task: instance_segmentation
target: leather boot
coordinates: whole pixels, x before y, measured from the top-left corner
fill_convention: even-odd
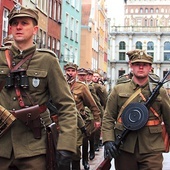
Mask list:
[[[78,161],[72,161],[72,170],[80,170],[80,160],[76,160]],[[63,170],[64,170],[64,169],[63,168]]]
[[[89,170],[90,168],[89,164],[88,163],[88,139],[87,138],[83,138],[82,152],[82,163],[83,165],[85,170]]]
[[[95,158],[95,154],[94,143],[94,135],[92,135],[89,140],[90,144],[90,149],[89,154],[90,152],[89,159],[92,160]]]

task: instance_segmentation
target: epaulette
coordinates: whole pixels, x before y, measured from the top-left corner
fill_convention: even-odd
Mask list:
[[[11,46],[3,46],[5,47],[0,47],[0,51],[4,51],[11,48],[9,47]]]
[[[131,81],[131,79],[118,79],[116,83],[118,84],[127,83]]]
[[[42,49],[37,49],[38,52],[46,52],[51,54],[56,58],[58,58],[58,56],[51,50],[44,48],[40,48]]]

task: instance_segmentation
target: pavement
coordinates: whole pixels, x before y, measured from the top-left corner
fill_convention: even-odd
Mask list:
[[[99,151],[100,152],[95,152],[95,157],[91,162],[89,159],[90,169],[91,170],[96,170],[97,168],[103,160],[104,156],[103,157],[104,153],[104,150],[102,146]],[[163,163],[163,169],[161,170],[170,170],[170,152],[168,153],[163,153],[164,160]],[[115,170],[114,165],[114,160],[112,160],[112,168],[111,166],[110,170]],[[81,170],[84,170],[84,168],[81,164]]]

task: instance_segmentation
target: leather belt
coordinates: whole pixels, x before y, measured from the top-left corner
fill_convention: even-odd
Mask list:
[[[148,120],[148,121],[145,126],[155,126],[161,124],[160,120]],[[118,120],[119,123],[122,123],[122,119],[120,117]]]

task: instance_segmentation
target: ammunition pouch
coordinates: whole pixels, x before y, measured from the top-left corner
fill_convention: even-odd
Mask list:
[[[33,133],[35,139],[40,139],[41,137],[41,122],[40,113],[44,112],[46,110],[46,106],[44,105],[38,106],[40,105],[36,105],[32,106],[25,108],[13,111],[10,112],[15,116],[15,117],[21,121],[27,126],[30,128]]]
[[[11,113],[2,106],[0,104],[0,137],[8,130],[16,119]]]

